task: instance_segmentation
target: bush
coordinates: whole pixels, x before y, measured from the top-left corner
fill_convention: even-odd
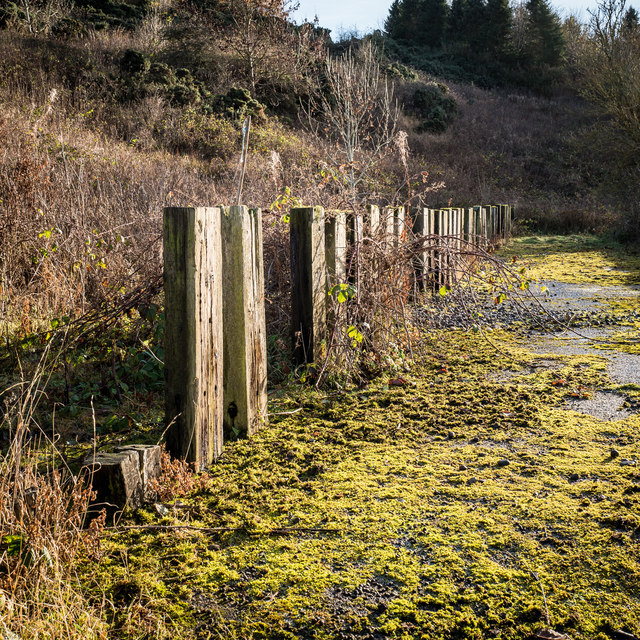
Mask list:
[[[120,70],[126,73],[135,74],[146,73],[150,67],[150,61],[142,52],[132,49],[127,49],[124,53],[120,61]]]
[[[435,133],[444,132],[455,119],[457,114],[457,105],[454,98],[448,94],[448,87],[440,83],[431,83],[416,89],[413,95],[410,109],[415,115],[423,120],[419,126],[418,131],[427,131]]]
[[[217,101],[217,105],[221,114],[232,119],[241,120],[248,116],[252,116],[257,122],[263,122],[266,120],[265,105],[252,98],[248,90],[236,87],[232,87],[224,96],[220,96]]]

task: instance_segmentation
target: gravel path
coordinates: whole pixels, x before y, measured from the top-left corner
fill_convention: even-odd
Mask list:
[[[585,324],[576,330],[580,335],[565,331],[549,335],[541,335],[533,341],[532,350],[541,354],[572,355],[597,355],[607,360],[607,369],[612,382],[619,385],[631,384],[640,385],[640,356],[612,349],[605,350],[596,348],[597,341],[606,340],[624,328],[613,323],[608,302],[612,300],[633,299],[638,300],[638,309],[630,312],[632,319],[640,314],[640,289],[636,287],[568,284],[559,282],[552,282],[547,285],[551,292],[547,304],[551,310],[559,310],[563,313],[578,314]],[[626,398],[615,392],[596,391],[590,398],[567,401],[567,408],[609,421],[624,419],[635,412],[622,406]]]

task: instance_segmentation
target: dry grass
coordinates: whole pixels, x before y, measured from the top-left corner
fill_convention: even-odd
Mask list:
[[[517,216],[520,221],[530,220],[547,229],[563,232],[600,230],[610,225],[613,216],[603,208],[585,175],[585,158],[581,157],[574,141],[594,118],[585,102],[571,95],[557,95],[550,99],[517,93],[484,90],[476,87],[450,83],[451,92],[458,104],[458,119],[445,133],[413,135],[409,143],[413,152],[428,159],[433,179],[444,181],[446,186],[429,205],[445,207],[450,199],[454,206],[472,205],[481,202],[507,202],[515,206]]]
[[[8,402],[0,428],[10,432],[10,447],[0,458],[0,634],[13,633],[24,639],[70,640],[90,638],[106,638],[106,627],[98,609],[86,599],[75,575],[79,563],[89,562],[99,549],[99,535],[105,518],[99,517],[86,529],[85,514],[93,495],[85,474],[73,475],[55,449],[55,436],[46,436],[34,419],[34,412],[43,390],[40,386],[47,380],[42,362],[31,381],[15,388],[12,402]]]

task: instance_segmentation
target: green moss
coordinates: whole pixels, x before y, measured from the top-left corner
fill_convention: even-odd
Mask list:
[[[212,471],[210,488],[175,510],[170,522],[239,529],[212,536],[182,531],[158,534],[142,531],[111,535],[101,571],[110,591],[123,580],[121,553],[127,548],[128,579],[137,584],[150,616],[171,616],[174,637],[333,638],[362,637],[377,633],[392,638],[485,638],[498,628],[504,637],[524,638],[547,623],[542,586],[553,623],[570,631],[573,638],[593,638],[604,620],[640,631],[636,583],[640,569],[635,533],[640,521],[627,506],[638,498],[623,491],[636,482],[633,470],[608,459],[610,446],[638,429],[637,416],[611,425],[560,408],[568,388],[553,386],[553,372],[527,368],[534,358],[504,335],[509,356],[496,355],[486,342],[464,335],[464,359],[459,348],[462,335],[440,336],[437,363],[448,362],[448,375],[436,374],[436,360],[425,363],[408,388],[388,388],[386,379],[338,398],[309,392],[300,398],[304,412],[276,419],[253,439],[230,444]],[[595,356],[559,359],[557,373],[574,385],[602,385],[607,379]],[[518,378],[505,382],[491,381],[490,374],[508,366],[521,370]],[[624,448],[626,458],[640,453],[632,437]]]
[[[552,279],[573,283],[594,283],[604,285],[640,285],[640,251],[635,247],[622,247],[615,242],[598,236],[580,235],[566,236],[527,236],[513,239],[502,251],[505,255],[517,255],[520,259],[530,263],[532,276],[544,279]]]
[[[629,336],[614,334],[598,355],[561,356],[530,353],[517,334],[491,331],[491,343],[501,345],[498,353],[480,334],[451,331],[421,336],[425,357],[406,377],[407,386],[390,386],[388,376],[337,395],[295,388],[272,394],[270,424],[249,441],[230,442],[211,471],[207,489],[184,499],[161,518],[153,508],[129,516],[129,523],[175,525],[176,530],[105,531],[102,560],[86,567],[82,582],[100,598],[103,591],[114,604],[110,622],[114,637],[193,639],[220,638],[309,639],[386,638],[444,640],[498,637],[520,640],[549,625],[577,640],[604,639],[612,627],[640,634],[639,467],[620,462],[640,459],[639,414],[611,424],[564,408],[574,394],[614,388],[632,400],[640,396],[636,385],[614,386],[607,376],[604,356]],[[552,260],[544,275],[553,278],[570,277],[583,258],[570,255],[565,262]],[[540,265],[543,253],[534,240],[515,244],[518,255]],[[606,280],[605,259],[619,265],[632,256],[600,254],[592,272]],[[218,529],[207,533],[178,528],[183,524]],[[612,312],[626,314],[630,305],[622,300]],[[543,241],[559,251],[565,239]]]

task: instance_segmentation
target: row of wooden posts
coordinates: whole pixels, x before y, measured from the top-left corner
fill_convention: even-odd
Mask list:
[[[267,376],[264,277],[261,210],[238,206],[230,207],[166,208],[164,212],[165,347],[167,447],[174,456],[187,459],[202,470],[221,454],[225,435],[253,435],[267,420]],[[348,279],[348,260],[363,242],[378,239],[395,249],[417,236],[432,236],[448,246],[446,253],[438,242],[424,247],[415,264],[416,281],[423,286],[436,273],[439,282],[447,271],[445,256],[450,242],[486,246],[511,233],[512,208],[506,205],[500,206],[420,210],[408,218],[404,208],[368,207],[365,214],[326,212],[320,207],[291,209],[290,223],[291,273],[291,330],[294,361],[312,363],[327,329],[328,290]]]

